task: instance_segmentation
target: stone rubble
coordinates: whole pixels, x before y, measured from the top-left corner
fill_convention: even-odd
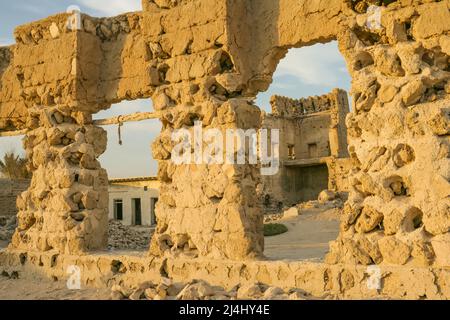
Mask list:
[[[264,223],[269,223],[274,222],[285,219],[289,219],[297,217],[301,215],[306,211],[315,210],[313,211],[321,212],[316,214],[318,219],[320,219],[320,215],[328,216],[328,219],[340,218],[341,213],[344,206],[344,201],[347,197],[346,192],[338,193],[329,190],[325,190],[319,194],[319,200],[313,200],[305,202],[300,203],[295,206],[278,213],[269,213],[265,214],[264,219]]]
[[[149,281],[143,283],[137,287],[130,289],[120,285],[114,285],[111,289],[111,299],[114,300],[207,300],[315,300],[316,298],[299,289],[294,288],[287,290],[258,283],[239,285],[228,291],[219,286],[213,286],[202,280],[194,280],[188,283],[177,283],[167,278],[162,278],[160,284],[155,284]],[[331,299],[332,295],[326,295],[320,299]]]
[[[434,0],[385,0],[279,1],[261,0],[249,5],[246,1],[208,0],[143,0],[143,10],[110,18],[92,18],[82,14],[80,29],[68,28],[69,14],[60,14],[17,27],[14,33],[16,45],[0,48],[0,132],[27,129],[24,142],[29,168],[33,175],[30,187],[17,198],[18,224],[9,249],[40,254],[57,252],[60,256],[88,257],[90,252],[107,248],[108,175],[97,160],[107,147],[107,132],[93,124],[92,116],[116,103],[126,100],[151,99],[162,123],[162,131],[152,145],[153,158],[158,161],[161,190],[156,210],[158,224],[149,249],[151,258],[188,257],[241,261],[261,259],[264,251],[263,214],[256,190],[261,180],[260,167],[249,164],[174,164],[171,160],[175,145],[169,137],[181,127],[193,133],[195,122],[202,121],[203,129],[261,129],[261,110],[253,103],[257,94],[268,89],[276,68],[289,49],[337,40],[352,78],[353,111],[346,118],[351,166],[348,178],[350,193],[343,210],[339,237],[331,245],[326,268],[345,266],[362,267],[374,264],[401,267],[403,271],[384,280],[385,289],[399,296],[408,295],[396,285],[411,283],[414,278],[408,271],[423,272],[421,294],[450,296],[444,287],[435,285],[437,276],[450,266],[450,110],[450,2]],[[350,278],[347,269],[342,282],[344,291],[361,280]],[[368,6],[372,4],[378,5],[383,18],[373,25],[374,13]]]
[[[147,250],[149,246],[152,234],[152,228],[141,227],[125,226],[119,221],[113,220],[109,220],[108,237],[108,250]]]
[[[108,228],[108,250],[133,250],[144,251],[148,249],[153,231],[153,228],[142,227],[124,226],[121,222],[114,220],[110,220]],[[17,226],[17,220],[15,216],[0,216],[0,241],[10,242]]]

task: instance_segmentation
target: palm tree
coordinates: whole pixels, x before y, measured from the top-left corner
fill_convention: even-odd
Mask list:
[[[0,160],[0,174],[7,178],[12,180],[17,179],[27,179],[31,178],[31,174],[28,170],[26,166],[27,160],[23,158],[18,155],[16,155],[14,151],[10,151],[4,154],[3,160]]]

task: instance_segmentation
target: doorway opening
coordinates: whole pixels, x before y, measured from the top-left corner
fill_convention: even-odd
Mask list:
[[[154,230],[156,220],[155,211],[155,199],[159,199],[159,183],[156,177],[157,173],[157,162],[152,157],[151,145],[161,131],[161,124],[158,118],[133,122],[114,123],[103,127],[108,133],[108,147],[106,151],[99,159],[103,168],[107,169],[109,180],[109,248],[120,250],[147,250]],[[127,101],[114,105],[109,109],[95,115],[95,119],[122,119],[126,116],[153,112],[152,102],[148,99],[143,100]]]
[[[141,198],[133,198],[132,201],[132,211],[133,225],[137,226],[141,226],[142,224],[142,213]]]
[[[328,189],[328,184],[329,174],[327,165],[323,164],[315,165],[303,167],[287,167],[286,186],[286,193],[288,198],[288,202],[294,205],[305,202],[317,200],[321,191]]]
[[[122,221],[123,219],[123,200],[121,199],[115,199],[114,202],[114,219],[117,220]]]

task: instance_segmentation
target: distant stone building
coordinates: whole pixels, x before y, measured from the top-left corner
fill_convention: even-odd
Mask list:
[[[156,224],[155,207],[159,197],[159,189],[160,183],[155,177],[140,177],[138,178],[115,179],[109,180],[109,218],[112,219],[121,221],[125,225],[142,225],[151,226]]]
[[[346,116],[349,112],[349,106],[347,94],[344,90],[336,89],[329,94],[323,96],[305,98],[297,100],[279,96],[273,96],[271,100],[272,113],[263,115],[263,128],[280,130],[280,169],[277,175],[262,177],[263,182],[262,195],[265,206],[288,206],[315,199],[322,190],[327,189],[338,191],[348,191],[347,176],[351,167],[351,161],[348,157],[347,131],[345,121]]]
[[[30,184],[30,180],[24,179],[16,180],[4,179],[0,179],[0,216],[12,216],[17,214],[18,210],[17,211],[16,200],[18,195],[27,190]]]

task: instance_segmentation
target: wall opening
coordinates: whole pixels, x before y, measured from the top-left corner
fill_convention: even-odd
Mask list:
[[[147,250],[156,224],[155,207],[156,200],[159,196],[159,183],[156,177],[158,168],[157,163],[152,157],[151,145],[160,132],[161,124],[158,118],[136,122],[127,122],[113,125],[103,126],[108,135],[108,146],[106,151],[99,159],[103,168],[107,170],[109,179],[109,250]],[[108,119],[116,117],[146,112],[153,112],[152,102],[148,99],[122,102],[113,106],[109,109],[95,115],[93,119]]]
[[[296,159],[295,152],[295,145],[291,144],[288,144],[288,157],[290,160],[294,160]]]
[[[339,51],[337,41],[324,44],[319,44],[308,47],[290,49],[285,57],[281,60],[273,77],[273,82],[267,91],[257,96],[256,103],[263,111],[263,128],[280,130],[280,170],[275,176],[262,176],[262,185],[258,189],[260,199],[265,212],[265,222],[284,224],[289,229],[286,233],[266,238],[265,255],[271,259],[323,259],[328,251],[328,242],[336,239],[339,232],[339,208],[334,212],[329,211],[335,208],[335,203],[321,203],[318,199],[322,191],[330,189],[333,161],[347,154],[347,142],[345,118],[350,109],[350,100],[348,94],[351,84],[351,78],[348,72],[345,60]]]
[[[114,202],[114,219],[117,220],[122,221],[123,219],[123,200],[121,199],[115,199]]]
[[[133,198],[132,201],[132,211],[133,211],[132,215],[133,221],[133,225],[137,226],[141,226],[142,224],[142,211],[141,198]]]

